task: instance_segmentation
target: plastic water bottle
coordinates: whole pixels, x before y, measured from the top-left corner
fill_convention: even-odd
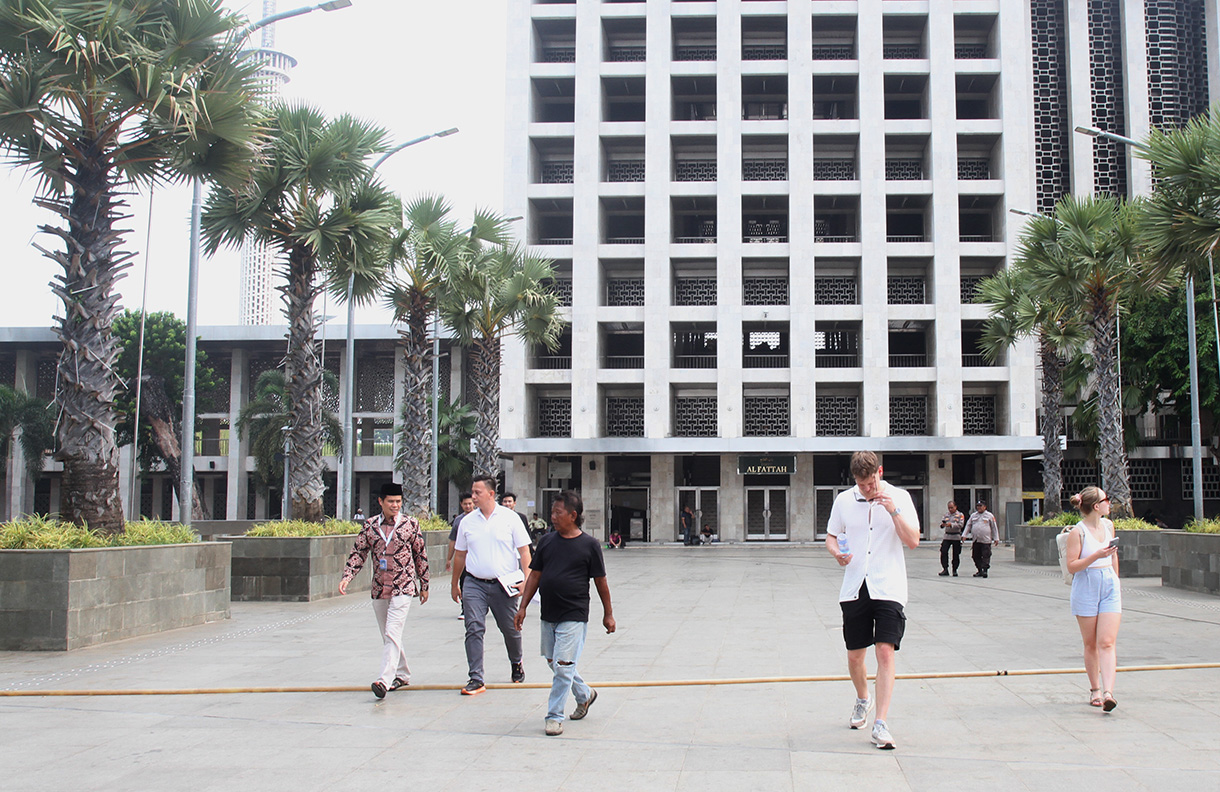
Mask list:
[[[841,554],[848,554],[848,541],[845,533],[842,533],[837,536],[838,547]]]

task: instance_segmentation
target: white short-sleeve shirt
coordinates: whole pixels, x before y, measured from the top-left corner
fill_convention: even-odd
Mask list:
[[[830,515],[827,532],[836,537],[846,532],[849,553],[854,557],[845,569],[839,598],[840,602],[857,600],[862,582],[867,582],[870,598],[887,600],[906,605],[908,592],[903,545],[895,529],[893,519],[883,507],[865,500],[856,486],[836,496]],[[908,525],[919,531],[918,519],[911,496],[904,490],[884,482],[883,490],[893,501]]]
[[[473,576],[489,580],[508,574],[521,567],[519,548],[530,544],[529,536],[517,513],[498,504],[488,518],[477,508],[463,517],[459,523],[455,549],[466,552],[465,570]]]

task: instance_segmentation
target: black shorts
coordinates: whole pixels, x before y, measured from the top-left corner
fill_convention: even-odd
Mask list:
[[[843,636],[848,650],[864,649],[876,643],[890,643],[898,651],[905,629],[905,616],[903,607],[900,603],[888,600],[874,600],[869,595],[866,584],[862,583],[857,601],[840,602],[843,618]]]

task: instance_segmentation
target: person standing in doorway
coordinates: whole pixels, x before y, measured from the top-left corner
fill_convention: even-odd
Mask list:
[[[941,526],[943,534],[940,550],[940,560],[942,567],[939,576],[949,576],[950,565],[949,556],[952,549],[952,576],[958,576],[962,544],[962,535],[965,522],[964,514],[959,511],[954,501],[950,501],[947,505],[948,511],[941,521]]]
[[[349,583],[359,573],[370,554],[373,564],[371,592],[374,612],[383,641],[383,658],[380,676],[370,687],[379,700],[388,692],[410,684],[410,673],[403,645],[403,635],[411,598],[417,594],[422,605],[428,601],[429,573],[425,540],[417,520],[401,513],[402,489],[400,484],[388,483],[381,487],[379,499],[381,513],[366,521],[355,541],[354,548],[346,563],[339,587],[340,594],[346,594]]]
[[[997,546],[1000,541],[997,521],[993,514],[987,510],[987,504],[981,500],[976,503],[976,510],[970,516],[966,523],[963,538],[973,539],[972,552],[972,558],[976,567],[975,577],[987,578],[991,560],[993,546]]]
[[[683,507],[680,513],[680,521],[679,528],[680,538],[684,545],[690,545],[694,543],[694,539],[695,521],[692,507],[688,504]]]
[[[584,682],[576,668],[586,640],[590,606],[589,580],[593,581],[602,604],[603,614],[602,623],[608,634],[615,632],[616,626],[600,543],[590,535],[583,533],[583,502],[579,494],[566,489],[554,501],[551,514],[556,531],[542,537],[530,565],[530,571],[514,622],[519,631],[523,625],[529,603],[535,592],[541,590],[541,651],[554,675],[544,726],[548,737],[562,734],[565,707],[569,691],[575,695],[576,707],[571,716],[571,720],[582,720],[599,694]]]
[[[839,596],[849,671],[857,695],[848,724],[852,730],[864,727],[869,711],[876,710],[871,740],[880,749],[892,749],[896,746],[886,723],[895,680],[895,653],[899,650],[905,627],[904,607],[907,599],[907,580],[903,547],[915,549],[920,542],[920,525],[909,493],[882,480],[883,470],[875,453],[863,450],[852,455],[850,467],[856,486],[839,494],[834,501],[828,523],[826,542],[829,552],[845,570]],[[865,655],[869,646],[874,646],[877,667],[874,697],[869,695]]]
[[[473,480],[472,495],[475,509],[462,519],[458,528],[451,582],[451,597],[462,604],[466,632],[465,645],[470,680],[460,693],[472,696],[484,693],[484,639],[486,617],[490,609],[503,636],[511,668],[511,681],[518,684],[525,681],[521,633],[513,624],[517,607],[517,599],[531,560],[529,537],[525,526],[510,509],[496,505],[494,477],[482,476]]]

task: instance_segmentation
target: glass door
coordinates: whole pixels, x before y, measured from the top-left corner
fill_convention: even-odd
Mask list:
[[[746,488],[746,540],[751,541],[784,540],[788,538],[788,488],[758,487],[760,488]]]

